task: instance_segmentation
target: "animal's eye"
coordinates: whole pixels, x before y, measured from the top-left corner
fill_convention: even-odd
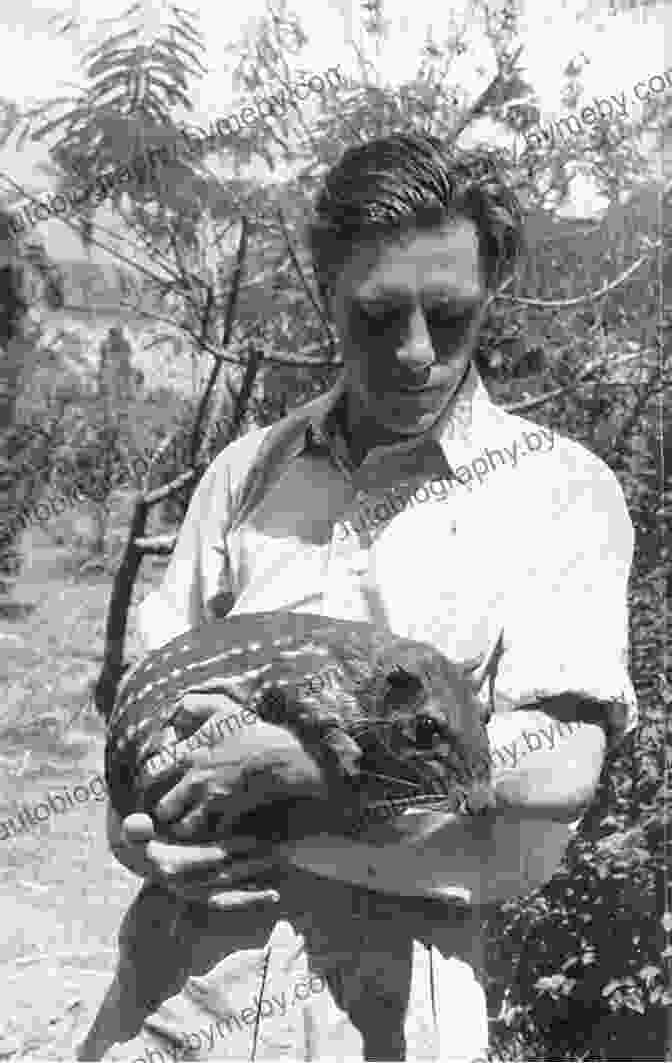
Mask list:
[[[420,716],[416,718],[415,735],[416,744],[421,748],[431,749],[435,739],[439,733],[439,728],[437,722],[430,717],[426,716]]]
[[[260,700],[258,712],[263,713],[263,718],[268,722],[284,722],[287,705],[286,694],[278,687],[274,686],[264,691]]]
[[[403,667],[397,667],[387,675],[387,683],[392,689],[411,693],[419,693],[423,688],[422,682],[417,675],[407,672]]]

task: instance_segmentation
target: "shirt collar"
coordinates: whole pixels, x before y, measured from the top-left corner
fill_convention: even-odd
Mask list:
[[[445,452],[451,441],[469,445],[472,441],[476,425],[480,416],[495,408],[475,366],[472,362],[454,401],[428,432],[407,442],[402,442],[386,448],[386,452],[394,451],[407,452],[429,439],[437,440]],[[342,375],[332,389],[312,401],[306,410],[308,420],[303,437],[299,442],[297,453],[314,450],[327,450],[339,466],[351,468],[348,449],[340,427],[338,413],[344,398],[344,379]]]

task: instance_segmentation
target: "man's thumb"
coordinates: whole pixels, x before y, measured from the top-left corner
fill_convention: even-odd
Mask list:
[[[121,840],[127,844],[146,843],[155,837],[155,831],[153,821],[149,815],[142,813],[135,813],[126,817],[122,823],[121,832]]]

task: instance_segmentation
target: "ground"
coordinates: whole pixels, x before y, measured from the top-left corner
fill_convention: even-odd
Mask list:
[[[39,528],[25,535],[26,565],[12,596],[17,603],[35,607],[13,617],[0,616],[0,684],[5,708],[0,719],[0,823],[18,812],[24,803],[31,809],[50,794],[63,794],[64,787],[87,786],[89,798],[60,814],[50,811],[49,818],[13,838],[0,825],[0,985],[4,986],[0,1008],[0,1060],[39,1056],[48,1059],[72,1058],[73,1033],[87,1026],[107,986],[116,959],[116,935],[122,914],[137,890],[138,880],[116,862],[106,848],[101,784],[91,780],[102,772],[103,724],[90,705],[90,683],[100,671],[106,610],[111,584],[109,574],[89,574],[80,582],[65,574],[69,549],[56,547]],[[160,576],[146,565],[146,577],[136,584],[136,602]],[[138,654],[138,644],[131,630],[128,654]]]

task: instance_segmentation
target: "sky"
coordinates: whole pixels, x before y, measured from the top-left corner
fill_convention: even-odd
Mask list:
[[[544,124],[567,113],[561,101],[563,67],[582,51],[589,61],[584,73],[585,99],[626,91],[631,97],[634,82],[672,67],[672,5],[661,1],[649,7],[610,13],[608,0],[526,0],[522,39],[525,49],[521,59],[527,77],[539,95]],[[64,0],[62,5],[41,0],[3,0],[0,16],[0,96],[24,106],[72,91],[81,81],[79,62],[84,43],[74,34],[59,38],[48,18],[60,12],[70,12],[85,20],[84,40],[97,22],[119,14],[130,6],[130,0]],[[188,121],[202,125],[241,106],[233,91],[229,72],[234,60],[222,47],[236,40],[265,11],[265,0],[246,0],[245,4],[232,4],[226,0],[185,0],[185,7],[199,12],[207,47],[208,75],[195,85],[194,100],[198,108]],[[408,0],[388,0],[385,13],[390,22],[388,39],[376,61],[383,81],[392,87],[411,77],[417,68],[421,46],[430,31],[439,42],[448,30],[450,13],[462,21],[470,3],[437,4],[435,0],[413,0],[411,19]],[[361,13],[359,0],[292,0],[291,9],[297,13],[310,40],[300,62],[318,72],[338,63],[346,74],[354,68],[348,38],[360,39]],[[0,170],[36,194],[48,191],[51,182],[34,168],[49,157],[45,145],[28,143],[19,151],[14,140],[0,150]],[[476,30],[470,35],[478,50],[458,61],[457,74],[467,92],[477,94],[492,76],[491,59]],[[39,233],[53,257],[84,258],[78,239],[60,222],[53,220],[39,224]],[[587,187],[576,183],[571,210],[580,215],[593,213],[600,205]],[[145,0],[148,33],[160,18],[159,0]],[[479,136],[489,136],[488,122],[479,125]]]

